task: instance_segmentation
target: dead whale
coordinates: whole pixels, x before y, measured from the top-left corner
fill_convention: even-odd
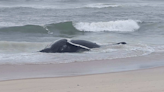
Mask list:
[[[97,48],[101,47],[97,44],[89,41],[81,40],[72,40],[66,39],[62,39],[57,41],[49,48],[46,48],[40,51],[41,52],[51,53],[55,53],[70,52],[75,52],[88,51],[92,48]]]
[[[95,43],[89,41],[83,40],[74,40],[66,39],[62,39],[55,42],[55,43],[50,46],[52,47],[46,48],[40,51],[41,52],[52,53],[56,53],[71,52],[79,52],[88,51],[92,49],[93,48],[97,48],[101,47],[101,46]],[[115,43],[118,44],[126,44],[126,42],[118,42],[120,43]]]

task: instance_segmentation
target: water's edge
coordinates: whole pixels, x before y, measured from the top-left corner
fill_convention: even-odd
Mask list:
[[[83,62],[79,62],[60,64],[53,64],[31,65],[33,64],[25,65],[0,65],[0,81],[10,80],[17,79],[36,78],[56,77],[75,76],[83,75],[94,74],[109,73],[126,71],[142,69],[154,68],[155,67],[164,66],[164,61],[163,63],[164,58],[164,56],[163,58],[164,53],[154,53],[146,56],[134,57],[120,59],[108,60],[95,61]]]

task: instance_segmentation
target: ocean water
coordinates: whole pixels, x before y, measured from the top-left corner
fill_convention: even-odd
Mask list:
[[[136,57],[141,56],[148,55],[155,52],[164,52],[164,1],[160,0],[121,0],[123,1],[117,0],[0,0],[0,64],[53,64],[62,63],[81,62],[85,62],[93,60],[115,59],[120,58]],[[105,47],[94,49],[88,52],[78,53],[42,53],[37,51],[45,48],[45,47],[62,38],[76,39],[80,39],[95,42],[101,45],[105,45]],[[115,43],[124,41],[129,44],[126,45],[114,45]]]

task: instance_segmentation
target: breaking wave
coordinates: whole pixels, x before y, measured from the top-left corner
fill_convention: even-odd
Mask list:
[[[78,30],[83,31],[91,31],[95,32],[104,31],[111,31],[126,32],[132,32],[139,29],[140,27],[138,23],[141,21],[129,20],[117,20],[117,21],[101,22],[90,22],[92,23],[84,22],[80,22],[75,24],[75,26]]]
[[[122,32],[132,32],[139,29],[140,28],[139,23],[141,21],[129,20],[115,20],[117,21],[101,22],[90,22],[92,23],[86,22],[74,22],[70,21],[66,22],[55,23],[43,25],[30,25],[18,26],[6,27],[0,28],[0,33],[7,33],[5,34],[14,33],[23,33],[28,34],[26,33],[35,34],[49,34],[57,36],[64,34],[65,35],[77,35],[83,34],[83,33],[88,31],[93,32],[97,32],[106,31],[111,32],[109,31]]]

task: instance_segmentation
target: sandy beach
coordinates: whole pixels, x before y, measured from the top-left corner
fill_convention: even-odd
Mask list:
[[[48,78],[28,79],[17,80],[5,81],[1,81],[0,84],[0,92],[163,92],[164,90],[164,86],[163,88],[164,82],[164,67],[157,67],[159,68],[154,68],[141,70],[124,72],[113,73],[103,74],[92,75],[80,76],[68,77]]]
[[[1,65],[0,68],[0,92],[163,92],[164,90],[164,86],[163,88],[164,82],[164,71],[163,62],[164,58],[163,57],[163,53],[155,53],[150,55],[138,57],[134,57],[122,59],[110,60],[95,61],[85,62],[80,62],[61,64],[38,65]]]

